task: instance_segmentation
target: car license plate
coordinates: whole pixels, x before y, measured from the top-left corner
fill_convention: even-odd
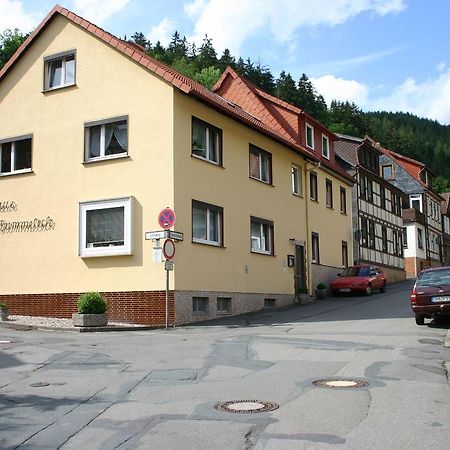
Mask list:
[[[435,296],[431,297],[431,302],[433,303],[450,302],[450,296]]]
[[[338,292],[351,292],[351,289],[349,288],[342,288],[338,290],[340,291]]]

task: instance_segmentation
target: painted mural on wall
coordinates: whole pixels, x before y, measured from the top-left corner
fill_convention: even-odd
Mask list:
[[[35,218],[28,220],[15,221],[13,220],[0,220],[0,234],[30,232],[35,232],[50,231],[54,229],[56,224],[50,216],[45,217],[47,218]],[[13,201],[0,201],[0,213],[8,213],[17,212],[19,208],[17,203]]]

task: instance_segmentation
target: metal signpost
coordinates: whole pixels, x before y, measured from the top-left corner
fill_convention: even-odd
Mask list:
[[[145,232],[145,239],[154,241],[155,245],[154,249],[156,248],[160,249],[160,239],[165,239],[162,249],[162,252],[165,258],[165,263],[164,267],[166,272],[166,294],[165,298],[166,302],[166,323],[165,325],[166,331],[169,327],[169,272],[174,270],[174,264],[172,260],[175,254],[175,241],[183,241],[184,236],[182,232],[170,230],[171,227],[175,224],[176,218],[175,212],[169,208],[166,208],[161,211],[158,217],[158,222],[163,230]]]

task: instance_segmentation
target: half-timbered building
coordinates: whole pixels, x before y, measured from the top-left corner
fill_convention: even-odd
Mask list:
[[[362,139],[338,134],[339,140],[335,145],[336,157],[348,173],[353,176],[356,182],[352,190],[352,218],[354,239],[353,254],[354,263],[366,263],[378,265],[386,273],[389,283],[405,279],[405,266],[403,254],[402,217],[402,191],[388,182],[388,177],[380,177],[380,157],[382,153],[375,143],[369,138]]]
[[[383,177],[405,193],[406,199],[403,210],[404,232],[404,249],[406,274],[408,278],[414,278],[423,268],[435,267],[442,264],[443,251],[442,247],[443,239],[442,232],[441,207],[442,197],[431,188],[434,175],[428,167],[421,162],[379,146],[382,153],[380,160]]]

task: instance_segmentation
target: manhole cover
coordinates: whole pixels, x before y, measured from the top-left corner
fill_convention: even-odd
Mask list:
[[[320,387],[335,388],[356,388],[366,386],[369,384],[365,381],[360,380],[344,379],[330,379],[326,380],[317,380],[313,382],[313,384]]]
[[[36,382],[38,383],[33,383],[29,385],[32,387],[42,387],[49,386],[49,383],[47,382]]]
[[[254,400],[236,400],[232,401],[222,402],[215,405],[216,410],[228,412],[232,413],[249,414],[271,411],[278,409],[279,405],[273,402]]]
[[[0,340],[0,344],[8,344],[13,342],[14,341],[6,340]]]

